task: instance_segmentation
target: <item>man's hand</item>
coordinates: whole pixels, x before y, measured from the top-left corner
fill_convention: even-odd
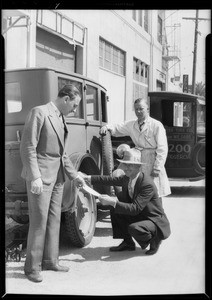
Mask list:
[[[31,182],[31,192],[34,194],[38,194],[38,195],[42,193],[43,191],[43,183],[41,178],[37,178],[36,180],[32,181]]]
[[[115,207],[118,200],[116,199],[118,198],[107,196],[109,195],[101,195],[98,197],[102,205],[110,205],[114,207]]]
[[[107,130],[107,126],[102,126],[104,127],[101,127],[99,132],[101,136],[102,135],[105,135],[106,134],[108,129]]]
[[[91,175],[88,175],[83,173],[79,171],[78,170],[78,175],[84,179],[84,180],[89,182],[90,184],[91,180]]]
[[[79,172],[77,178],[74,179],[75,183],[78,188],[80,188],[84,186],[86,184],[84,179],[79,175]]]
[[[157,169],[153,169],[151,175],[153,177],[158,177],[160,172],[161,171]]]

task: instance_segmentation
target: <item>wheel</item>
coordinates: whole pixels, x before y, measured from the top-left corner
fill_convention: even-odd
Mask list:
[[[93,196],[89,195],[91,194],[84,193],[76,188],[73,183],[73,194],[75,198],[75,208],[74,212],[68,211],[64,213],[65,217],[64,220],[65,222],[66,232],[70,241],[72,245],[77,247],[81,247],[85,246],[90,243],[94,234],[97,215],[96,202]]]
[[[197,144],[194,148],[192,157],[193,161],[193,164],[195,169],[199,174],[204,175],[205,175],[205,142],[203,141],[201,141],[197,143]]]
[[[20,224],[28,224],[29,222],[29,216],[27,215],[18,216],[16,215],[10,215],[11,218],[16,222]]]
[[[63,194],[63,198],[62,209],[65,234],[67,238],[72,245],[77,247],[81,247],[85,246],[90,243],[94,235],[97,216],[97,207],[95,198],[91,195],[80,190],[75,186],[74,182],[67,179],[64,186]],[[99,170],[94,160],[89,154],[75,153],[70,156],[70,158],[75,168],[75,169],[87,174],[99,174]]]

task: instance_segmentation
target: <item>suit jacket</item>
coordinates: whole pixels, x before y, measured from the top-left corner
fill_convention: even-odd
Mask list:
[[[161,238],[165,239],[169,236],[171,232],[170,228],[170,224],[162,206],[162,202],[158,195],[156,187],[151,177],[141,172],[136,182],[134,189],[133,198],[130,198],[128,191],[129,178],[125,175],[117,177],[96,175],[91,175],[91,184],[98,184],[113,185],[122,186],[122,191],[118,196],[119,201],[118,201],[114,210],[115,213],[136,216],[137,220],[139,215],[141,220],[150,220],[155,223],[160,230]]]
[[[21,176],[28,181],[32,181],[40,177],[44,183],[49,184],[57,178],[59,171],[60,177],[60,182],[65,182],[65,172],[69,178],[73,179],[77,177],[77,172],[74,168],[65,151],[65,145],[68,133],[67,127],[65,126],[66,130],[66,134],[64,134],[64,127],[57,114],[52,104],[49,103],[44,105],[35,107],[31,110],[27,117],[21,139],[20,151],[23,167]]]

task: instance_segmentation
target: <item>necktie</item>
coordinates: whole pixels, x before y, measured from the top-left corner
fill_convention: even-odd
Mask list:
[[[62,122],[65,133],[66,134],[68,132],[65,120],[63,115],[61,113]]]
[[[128,189],[129,195],[132,199],[133,197],[133,189],[131,185],[132,184],[132,180],[130,178],[128,185]]]
[[[144,125],[144,123],[143,121],[140,125],[139,123],[139,130],[141,131]]]

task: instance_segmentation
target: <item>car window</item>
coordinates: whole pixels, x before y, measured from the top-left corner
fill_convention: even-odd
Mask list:
[[[102,122],[107,122],[107,98],[105,92],[101,91],[101,111],[102,115],[101,119],[102,117]]]
[[[201,135],[204,135],[205,133],[205,105],[201,105],[197,103],[197,133]]]
[[[93,87],[94,86],[87,85],[86,90],[86,108],[87,120],[99,120],[99,116],[98,99],[98,92],[97,88]]]
[[[22,110],[22,103],[21,94],[20,83],[18,82],[13,82],[9,83],[6,83],[5,86],[5,101],[6,105],[5,110],[6,108],[6,113],[10,113],[8,114],[19,112]]]
[[[178,101],[162,100],[162,121],[164,125],[171,127],[191,127],[192,125],[192,103],[190,102]]]

